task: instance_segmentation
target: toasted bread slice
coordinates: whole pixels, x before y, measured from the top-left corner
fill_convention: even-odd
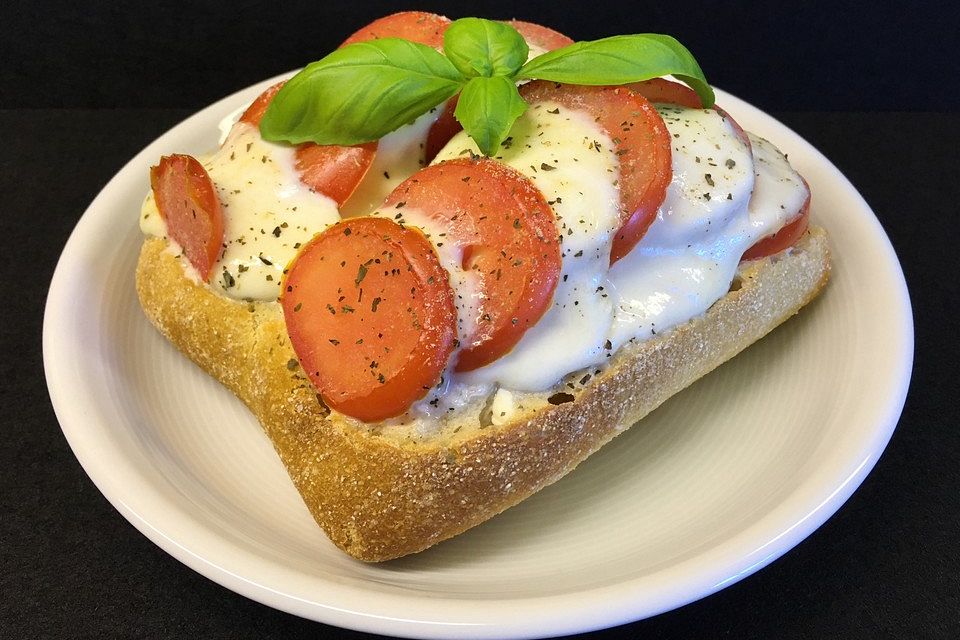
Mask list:
[[[772,330],[815,297],[830,277],[830,259],[825,231],[814,226],[794,247],[777,255],[742,264],[732,290],[699,317],[647,341],[626,343],[601,371],[593,371],[586,381],[549,392],[525,396],[520,410],[505,424],[494,425],[484,417],[484,406],[473,407],[432,430],[420,424],[381,427],[366,425],[329,411],[305,376],[290,345],[279,303],[233,301],[188,278],[180,261],[159,237],[144,240],[135,280],[141,303],[149,319],[178,349],[232,391],[257,416],[314,518],[339,548],[363,561],[381,561],[420,551],[483,522],[564,476],[592,453],[668,399]]]

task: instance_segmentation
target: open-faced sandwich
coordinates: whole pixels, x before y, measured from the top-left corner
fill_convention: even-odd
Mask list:
[[[359,560],[378,561],[416,552],[479,524],[556,480],[651,410],[770,331],[818,294],[831,270],[825,232],[809,225],[810,188],[775,146],[745,131],[713,102],[713,93],[689,52],[670,37],[646,34],[577,43],[543,26],[408,12],[382,18],[349,37],[341,48],[267,91],[226,123],[223,144],[207,157],[172,155],[158,160],[140,218],[145,237],[136,274],[139,297],[148,317],[182,352],[236,394],[258,418],[312,514],[336,545]]]

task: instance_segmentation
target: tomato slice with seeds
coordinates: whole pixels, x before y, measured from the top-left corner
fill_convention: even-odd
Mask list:
[[[341,47],[355,43],[390,37],[402,38],[437,48],[443,46],[443,33],[451,22],[448,18],[433,13],[414,11],[407,11],[392,14],[378,19],[355,32],[340,45]]]
[[[223,244],[224,235],[222,209],[212,181],[201,163],[191,156],[178,154],[162,157],[158,165],[151,167],[150,174],[151,186],[160,215],[166,223],[170,235],[183,249],[184,254],[204,281],[208,281],[212,270]]]
[[[795,244],[809,228],[809,213],[811,198],[809,186],[805,179],[801,178],[807,189],[807,196],[796,217],[778,231],[758,241],[743,254],[741,260],[752,260],[766,257],[780,252]]]
[[[449,282],[432,245],[419,231],[401,226],[385,218],[365,217],[339,222],[315,237],[303,247],[289,267],[282,285],[281,303],[291,344],[303,368],[329,408],[369,423],[400,415],[439,381],[456,344],[456,311]]]
[[[536,46],[547,51],[551,51],[560,48],[574,44],[573,40],[567,36],[550,28],[534,23],[518,20],[510,20],[506,22],[520,33],[524,38],[528,44]]]
[[[666,189],[672,177],[670,136],[660,116],[650,102],[639,94],[625,87],[567,85],[536,80],[521,87],[521,95],[530,103],[555,101],[568,108],[585,112],[591,116],[613,141],[620,166],[619,184],[621,207],[621,226],[614,237],[611,253],[611,264],[626,255],[646,233],[666,195]]]
[[[541,193],[528,178],[504,164],[485,158],[458,158],[425,168],[397,187],[385,201],[384,210],[391,210],[399,204],[446,223],[449,230],[444,241],[462,249],[462,269],[475,272],[479,283],[479,299],[475,325],[465,327],[460,338],[462,348],[456,364],[457,371],[468,371],[492,362],[511,350],[526,331],[538,321],[549,307],[560,275],[561,257],[555,216]]]
[[[347,200],[360,183],[372,164],[379,144],[375,141],[354,146],[322,145],[306,143],[297,146],[295,153],[295,166],[299,174],[301,182],[311,190],[330,197],[340,206]],[[250,105],[240,118],[241,121],[257,127],[271,101],[285,82],[279,82],[266,90]]]

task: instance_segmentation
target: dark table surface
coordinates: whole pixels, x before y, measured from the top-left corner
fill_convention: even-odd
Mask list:
[[[192,0],[188,3],[79,3],[68,0],[9,0],[0,5],[0,250],[2,298],[0,408],[4,433],[0,445],[0,637],[20,638],[259,638],[370,637],[297,618],[243,598],[185,567],[147,540],[113,509],[82,471],[58,427],[42,377],[41,332],[44,299],[58,255],[87,204],[132,155],[198,107],[249,83],[298,66],[335,46],[346,33],[380,15],[412,6],[451,14],[525,18],[554,26],[579,39],[628,32],[654,31],[674,34],[694,50],[713,82],[769,110],[821,150],[859,188],[890,236],[907,276],[916,321],[916,356],[912,383],[900,424],[873,472],[844,507],[814,534],[772,565],[712,596],[651,619],[589,635],[596,638],[960,638],[960,416],[958,410],[958,205],[960,201],[960,113],[861,112],[868,109],[957,109],[955,20],[950,2],[931,1],[906,8],[874,3],[666,3],[571,3],[560,0],[474,0],[468,7],[440,0],[407,3],[388,0],[263,3]]]
[[[960,638],[960,463],[957,392],[958,232],[960,114],[791,112],[775,114],[825,153],[861,191],[890,235],[902,263],[911,292],[916,323],[916,355],[913,379],[901,422],[874,471],[844,507],[812,536],[767,568],[711,597],[645,621],[597,633],[590,637],[791,638]],[[85,207],[116,171],[145,144],[190,113],[183,109],[49,110],[0,110],[0,210],[5,318],[0,325],[4,437],[0,446],[0,559],[0,637],[227,637],[232,638],[369,637],[292,617],[236,595],[188,569],[149,542],[112,508],[83,473],[61,434],[43,380],[40,340],[44,297],[58,254]]]

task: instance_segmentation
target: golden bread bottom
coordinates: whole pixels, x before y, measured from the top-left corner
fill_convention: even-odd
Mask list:
[[[366,428],[327,409],[299,366],[288,339],[280,304],[231,300],[190,279],[164,239],[147,237],[141,249],[136,275],[137,292],[147,317],[179,350],[232,391],[256,415],[315,520],[339,548],[362,561],[380,561],[418,552],[483,522],[564,476],[592,453],[668,399],[757,340],[797,312],[818,294],[829,278],[830,262],[826,233],[813,226],[793,249],[742,265],[733,289],[701,316],[647,341],[625,344],[600,373],[572,392],[573,401],[556,405],[543,401],[506,425],[486,425],[473,414],[465,414],[462,424],[424,435],[407,427]]]

